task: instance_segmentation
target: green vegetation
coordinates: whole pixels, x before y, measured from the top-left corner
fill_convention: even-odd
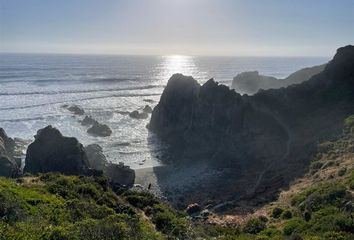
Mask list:
[[[287,201],[280,204],[275,203],[267,216],[252,217],[242,223],[232,225],[224,224],[208,224],[204,221],[192,220],[182,212],[177,211],[148,192],[124,190],[114,193],[105,177],[64,176],[59,174],[45,174],[38,176],[27,176],[16,179],[0,178],[0,240],[91,240],[102,240],[129,239],[144,240],[165,239],[248,240],[290,239],[319,240],[345,240],[354,239],[354,171],[352,161],[344,165],[339,159],[343,159],[344,154],[352,154],[354,149],[352,144],[354,139],[354,117],[350,117],[345,122],[345,130],[343,135],[336,141],[327,142],[320,144],[318,154],[311,166],[310,172],[316,171],[316,175],[312,177],[313,182],[306,188],[291,194]]]

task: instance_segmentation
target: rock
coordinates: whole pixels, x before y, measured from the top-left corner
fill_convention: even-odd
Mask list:
[[[199,204],[195,203],[191,204],[189,204],[186,209],[186,213],[189,215],[194,215],[200,213],[202,209]]]
[[[105,173],[113,183],[116,183],[130,187],[134,186],[135,178],[135,171],[133,170],[128,166],[127,166],[120,162],[121,163],[117,164],[109,163],[105,170]]]
[[[95,122],[87,131],[87,133],[88,133],[95,136],[106,137],[111,135],[112,133],[111,129],[108,126],[108,125],[97,123],[99,122]]]
[[[81,125],[86,126],[94,125],[94,124],[98,122],[90,116],[85,116],[85,118],[81,121]]]
[[[175,74],[170,78],[162,94],[159,102],[152,112],[149,128],[161,140],[168,145],[168,151],[171,156],[171,164],[179,165],[188,170],[192,162],[209,167],[202,175],[207,175],[218,169],[222,170],[213,178],[206,178],[199,177],[197,186],[193,190],[204,193],[199,196],[194,195],[189,190],[182,193],[188,203],[197,201],[201,203],[207,199],[219,199],[221,193],[223,199],[234,197],[236,193],[241,196],[255,196],[264,203],[274,198],[280,189],[288,184],[295,178],[304,174],[315,151],[315,147],[319,141],[324,142],[343,129],[343,119],[354,113],[354,46],[348,46],[339,49],[333,59],[326,66],[322,72],[301,83],[278,89],[268,89],[251,96],[241,95],[225,86],[218,83],[211,79],[201,85],[191,77]],[[269,173],[278,173],[267,180]],[[219,192],[220,186],[223,186],[223,193]],[[248,172],[252,172],[253,177],[249,176]]]
[[[72,106],[67,107],[68,110],[76,115],[84,115],[85,113],[85,112],[80,106],[74,105],[70,105]]]
[[[16,160],[13,156],[15,145],[14,140],[8,137],[4,129],[0,128],[0,176],[9,177],[14,177],[18,175],[20,171],[19,169],[20,165],[16,162]]]
[[[35,140],[28,147],[25,162],[24,172],[29,172],[34,174],[38,173],[55,172],[70,175],[78,175],[87,173],[89,166],[88,160],[83,145],[79,143],[76,138],[68,137],[63,136],[58,129],[54,128],[50,125],[42,129],[38,130],[37,135],[34,136]]]
[[[90,144],[85,147],[85,149],[88,159],[90,169],[91,168],[98,170],[104,170],[106,167],[108,163],[106,158],[104,154],[103,153],[101,146],[100,146],[97,144]]]
[[[148,114],[152,113],[152,109],[149,105],[145,105],[144,110],[143,108],[143,112],[148,113]]]
[[[323,71],[326,65],[327,64],[316,66],[299,70],[291,74],[285,79],[278,79],[274,77],[267,76],[261,75],[257,71],[245,72],[239,74],[233,79],[231,88],[236,90],[238,92],[247,94],[251,95],[257,93],[261,89],[265,90],[266,89],[275,89],[288,86],[292,84],[298,84],[305,81],[309,80],[313,76]]]
[[[136,119],[144,119],[148,118],[148,114],[145,112],[140,112],[136,110],[130,113],[129,114],[130,117]]]

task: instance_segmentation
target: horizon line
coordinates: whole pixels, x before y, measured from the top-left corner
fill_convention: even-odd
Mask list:
[[[131,53],[133,54],[125,53],[80,53],[58,52],[13,52],[9,51],[8,53],[7,51],[1,52],[0,50],[0,54],[6,54],[13,55],[17,54],[28,55],[72,55],[95,56],[148,56],[152,57],[169,56],[173,56],[196,57],[252,57],[263,58],[272,57],[297,58],[295,57],[304,58],[329,58],[334,57],[331,55],[257,55],[227,55],[219,54],[221,55],[195,54],[190,55],[184,54],[175,53],[167,54],[137,54]]]

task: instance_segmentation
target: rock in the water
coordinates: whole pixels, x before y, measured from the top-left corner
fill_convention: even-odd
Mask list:
[[[202,209],[199,204],[195,203],[191,204],[189,204],[186,209],[186,213],[189,215],[194,215],[200,212],[201,212]]]
[[[72,105],[67,108],[68,110],[76,115],[84,115],[85,113],[85,112],[80,106],[74,105]]]
[[[90,144],[85,147],[85,150],[87,155],[90,168],[92,168],[98,170],[104,170],[106,167],[108,163],[106,158],[104,154],[103,153],[101,146],[100,146],[97,144]]]
[[[145,112],[140,112],[136,110],[132,112],[128,115],[132,118],[139,119],[144,119],[148,118],[148,114]]]
[[[152,113],[152,109],[149,105],[145,105],[144,110],[143,108],[143,112],[147,113],[149,113],[147,114]]]
[[[135,171],[128,166],[127,166],[120,162],[119,164],[115,164],[111,163],[106,167],[105,173],[113,183],[116,183],[130,187],[134,186],[135,176]]]
[[[39,130],[35,136],[35,141],[30,144],[27,150],[24,172],[36,173],[57,172],[69,175],[74,174],[72,175],[86,174],[89,166],[87,157],[83,145],[75,138],[63,136],[59,130],[49,125],[49,126]]]
[[[15,159],[14,160],[13,154],[15,146],[14,140],[8,137],[4,129],[0,128],[0,176],[8,177],[12,177],[16,176],[19,172],[19,166]]]
[[[81,125],[85,126],[89,126],[95,124],[97,121],[90,116],[85,116],[85,118],[81,121]]]
[[[96,122],[87,130],[87,133],[91,134],[95,136],[106,137],[111,135],[112,133],[111,129],[107,125]]]

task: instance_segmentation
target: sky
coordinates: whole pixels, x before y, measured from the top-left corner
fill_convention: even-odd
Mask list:
[[[213,0],[0,0],[0,52],[37,53],[54,53],[164,55],[172,54],[189,55],[269,56],[332,56],[338,47],[354,43],[354,0]]]

